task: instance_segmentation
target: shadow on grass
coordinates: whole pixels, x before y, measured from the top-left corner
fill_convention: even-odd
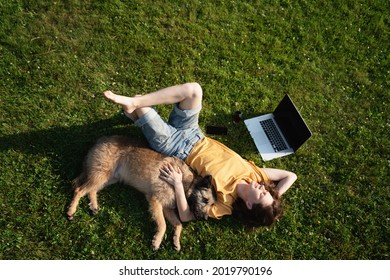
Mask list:
[[[0,152],[11,150],[26,154],[39,155],[51,158],[56,169],[60,172],[61,178],[66,180],[73,179],[76,174],[81,171],[82,161],[88,150],[98,138],[108,135],[120,134],[132,137],[143,138],[142,134],[136,127],[129,124],[129,120],[124,115],[118,115],[110,119],[102,120],[84,125],[65,127],[55,127],[47,129],[33,131],[3,136],[0,137]]]

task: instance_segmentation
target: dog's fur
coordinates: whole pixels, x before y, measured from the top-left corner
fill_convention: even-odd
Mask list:
[[[196,219],[207,219],[209,209],[215,201],[215,193],[211,184],[211,176],[199,177],[192,171],[184,161],[174,157],[168,157],[154,151],[147,147],[146,143],[123,136],[112,136],[99,139],[89,152],[84,163],[83,172],[73,181],[74,189],[74,196],[67,213],[68,219],[72,221],[80,199],[87,193],[90,201],[90,208],[93,214],[98,212],[97,192],[109,185],[118,182],[122,182],[135,188],[146,195],[152,217],[156,224],[157,230],[152,242],[154,251],[159,248],[166,230],[165,216],[174,228],[173,242],[176,250],[180,250],[180,237],[182,229],[182,225],[176,212],[175,192],[172,186],[159,178],[160,174],[160,168],[167,163],[180,168],[183,174],[183,185],[190,208]]]

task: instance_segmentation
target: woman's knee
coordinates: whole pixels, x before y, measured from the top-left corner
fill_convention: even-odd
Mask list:
[[[191,95],[191,99],[192,98],[198,99],[197,98],[201,99],[203,94],[203,92],[202,88],[199,83],[195,82],[191,82],[193,83],[188,83],[189,91]]]
[[[184,87],[184,97],[182,101],[180,102],[179,107],[184,110],[194,109],[200,106],[202,102],[202,98],[203,92],[201,87],[198,83],[194,82],[192,83],[187,83],[183,85]]]

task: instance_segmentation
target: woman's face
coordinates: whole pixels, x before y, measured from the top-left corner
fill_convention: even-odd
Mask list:
[[[270,193],[266,190],[264,185],[256,183],[257,182],[252,182],[249,186],[248,194],[247,197],[246,202],[248,209],[252,209],[253,204],[260,204],[263,208],[272,204],[274,200]]]

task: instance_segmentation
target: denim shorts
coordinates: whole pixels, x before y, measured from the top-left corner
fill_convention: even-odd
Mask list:
[[[169,156],[175,156],[184,160],[187,158],[193,148],[198,142],[200,140],[205,137],[198,125],[199,114],[201,109],[201,106],[195,109],[189,110],[183,110],[178,107],[178,104],[175,104],[172,112],[169,118],[168,122],[164,121],[156,111],[152,109],[145,114],[140,118],[134,122],[139,127],[140,127],[151,148],[159,152]]]

